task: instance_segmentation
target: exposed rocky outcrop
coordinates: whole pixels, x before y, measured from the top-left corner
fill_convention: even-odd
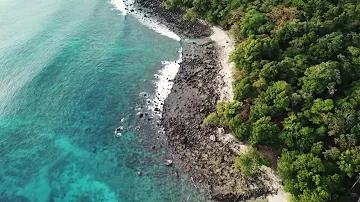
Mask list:
[[[151,18],[163,24],[167,25],[170,30],[175,32],[183,38],[201,38],[210,36],[211,32],[210,27],[205,24],[198,21],[194,22],[184,21],[182,16],[186,13],[184,10],[179,8],[173,9],[166,9],[162,0],[135,0],[135,4],[140,12],[145,13],[145,17]],[[130,12],[134,12],[134,10],[130,10]]]
[[[217,135],[217,128],[211,127],[203,124],[203,119],[210,113],[215,110],[216,104],[219,97],[217,90],[216,77],[219,70],[219,65],[217,62],[217,52],[213,47],[215,46],[211,42],[203,45],[189,44],[184,46],[183,51],[184,57],[177,75],[174,81],[172,91],[166,100],[164,105],[163,116],[163,124],[168,141],[169,148],[175,156],[182,162],[182,166],[185,172],[189,173],[195,183],[212,199],[219,201],[241,201],[266,195],[274,191],[263,181],[269,181],[265,175],[260,174],[252,179],[242,176],[240,172],[234,170],[233,166],[236,154],[224,141],[218,141]]]

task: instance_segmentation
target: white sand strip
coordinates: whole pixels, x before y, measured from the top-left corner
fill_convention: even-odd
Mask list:
[[[268,202],[286,202],[290,201],[290,194],[285,192],[286,191],[280,190],[279,189],[278,194],[274,195],[267,196],[267,198]]]
[[[222,67],[220,71],[219,80],[221,85],[220,86],[220,101],[232,101],[233,99],[233,93],[232,82],[234,63],[229,63],[229,57],[234,49],[234,43],[233,41],[227,32],[217,27],[212,27],[213,34],[209,38],[216,43],[218,45],[219,49],[220,62]]]
[[[213,34],[209,38],[216,43],[219,49],[219,55],[221,67],[219,78],[219,83],[220,97],[219,101],[233,101],[233,89],[232,85],[233,81],[233,73],[234,63],[229,63],[229,57],[234,49],[234,42],[231,38],[228,33],[220,28],[216,27],[212,27]],[[277,195],[268,195],[265,200],[269,202],[286,202],[290,201],[289,194],[284,191],[279,177],[275,175],[274,171],[267,167],[262,166],[261,170],[265,171],[270,180],[264,182],[278,191]],[[231,134],[225,134],[222,128],[218,128],[217,138],[235,152],[240,155],[246,152],[249,148],[249,146],[239,141]]]

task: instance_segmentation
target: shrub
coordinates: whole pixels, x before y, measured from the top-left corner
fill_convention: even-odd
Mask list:
[[[244,154],[237,157],[236,156],[235,163],[235,169],[240,170],[245,176],[249,176],[249,177],[253,176],[259,171],[259,167],[265,163],[267,163],[261,157],[258,151],[252,148]]]

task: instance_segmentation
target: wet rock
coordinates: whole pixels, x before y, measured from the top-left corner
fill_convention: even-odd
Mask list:
[[[164,164],[167,166],[172,166],[173,162],[172,160],[165,160]]]

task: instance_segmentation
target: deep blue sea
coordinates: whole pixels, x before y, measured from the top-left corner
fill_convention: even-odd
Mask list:
[[[179,59],[180,43],[172,38],[160,34],[144,24],[139,18],[131,14],[125,15],[107,0],[0,0],[0,198],[0,202],[130,202],[134,201],[149,202],[204,201],[203,197],[182,174],[179,180],[174,174],[177,163],[172,167],[163,166],[163,160],[170,157],[165,149],[160,147],[163,141],[155,121],[150,112],[147,118],[139,118],[139,114],[149,107],[163,84],[159,80],[163,68],[167,65],[168,71],[173,71],[174,63],[164,61],[175,61]],[[125,127],[121,137],[114,137],[114,129],[120,126]],[[163,91],[158,97],[164,98]],[[138,171],[142,171],[142,176],[138,176]]]

